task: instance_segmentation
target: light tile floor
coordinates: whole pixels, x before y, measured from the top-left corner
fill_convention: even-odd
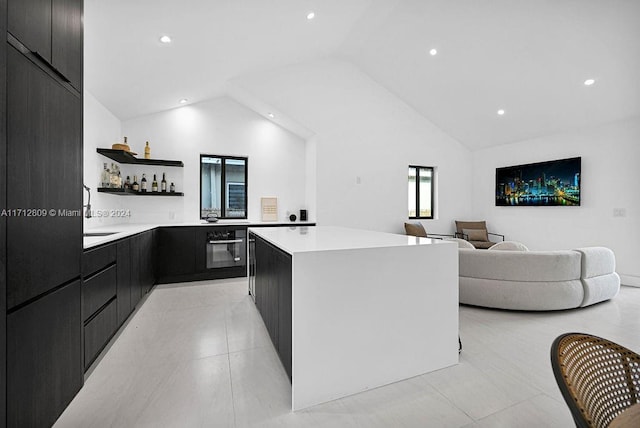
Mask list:
[[[539,313],[511,312],[461,306],[460,311],[460,329],[464,347],[458,365],[294,413],[290,412],[290,385],[255,306],[246,293],[246,279],[238,279],[156,286],[92,368],[83,388],[57,422],[56,427],[428,427],[572,427],[572,419],[555,383],[549,361],[549,345],[558,334],[570,331],[581,331],[604,336],[640,352],[640,288],[623,287],[619,296],[612,301],[579,310]]]

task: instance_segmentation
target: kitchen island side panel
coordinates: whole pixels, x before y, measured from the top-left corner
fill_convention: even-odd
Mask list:
[[[405,246],[294,253],[293,258],[293,350],[292,409],[297,410],[450,366],[458,363],[458,257],[456,244],[441,242],[430,245]]]

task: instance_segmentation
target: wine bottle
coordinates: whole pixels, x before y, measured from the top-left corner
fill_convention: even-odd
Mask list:
[[[138,176],[134,175],[134,178],[132,186],[132,190],[136,192],[140,191],[139,190],[139,185],[137,181],[137,177]]]
[[[144,150],[144,158],[147,159],[151,159],[151,152],[150,150],[149,143],[147,140]]]
[[[146,192],[147,190],[147,182],[145,174],[143,173],[140,186],[140,191],[142,192]]]
[[[156,178],[156,174],[153,175],[152,188],[152,192],[158,192],[158,183]]]
[[[165,177],[165,173],[163,173],[163,175],[161,183],[161,191],[163,192],[167,192],[167,183]]]
[[[126,189],[130,189],[131,187],[131,185],[130,176],[128,176],[127,175],[126,180],[124,184],[124,188]]]
[[[172,182],[170,186],[170,192],[173,193],[175,192],[175,186],[173,182]]]

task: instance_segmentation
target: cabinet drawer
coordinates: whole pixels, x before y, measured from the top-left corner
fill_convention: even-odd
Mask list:
[[[96,311],[116,295],[117,281],[117,269],[115,264],[83,281],[83,319],[86,320],[92,316]]]
[[[100,270],[106,266],[116,261],[116,245],[112,244],[87,251],[83,253],[82,264],[82,273],[83,277],[87,277],[92,274]]]
[[[110,339],[117,329],[117,300],[114,299],[105,307],[88,323],[84,326],[84,367],[86,371]]]

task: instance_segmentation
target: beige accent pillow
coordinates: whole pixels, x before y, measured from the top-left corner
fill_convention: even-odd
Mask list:
[[[529,251],[528,247],[521,243],[513,241],[503,241],[496,244],[489,248],[489,250],[497,250],[518,251]]]
[[[463,234],[467,236],[469,241],[478,241],[487,242],[489,241],[487,231],[486,229],[463,229]]]

